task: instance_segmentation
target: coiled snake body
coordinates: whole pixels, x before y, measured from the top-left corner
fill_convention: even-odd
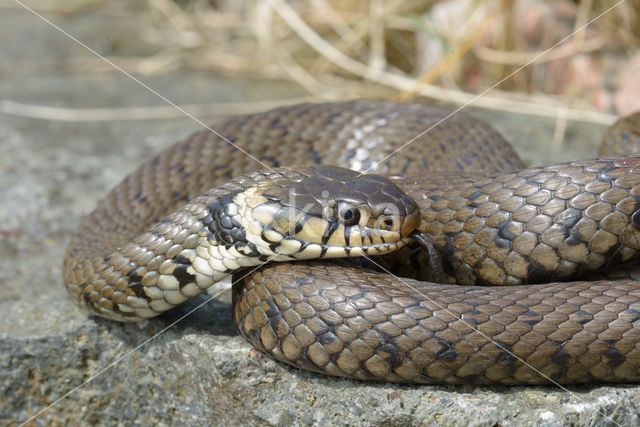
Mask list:
[[[640,246],[640,157],[634,155],[610,157],[526,170],[512,148],[491,128],[462,114],[454,115],[400,151],[394,152],[448,113],[433,106],[367,101],[343,103],[293,106],[233,119],[217,128],[221,134],[274,169],[269,170],[211,133],[201,131],[146,162],[109,193],[86,218],[70,241],[64,261],[65,284],[75,301],[100,316],[127,322],[158,315],[233,273],[241,275],[266,262],[234,286],[234,319],[240,332],[257,348],[279,360],[304,369],[356,379],[416,383],[530,384],[640,381],[640,285],[634,279]],[[637,132],[631,118],[613,127],[607,139],[629,141]],[[379,255],[352,266],[318,259]],[[322,163],[385,174],[387,178],[329,166],[305,166]],[[409,276],[401,279],[387,270]]]

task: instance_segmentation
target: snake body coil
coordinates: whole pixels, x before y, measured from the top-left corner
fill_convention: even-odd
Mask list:
[[[459,113],[396,153],[397,149],[448,114],[439,108],[415,104],[360,101],[347,103],[293,106],[233,119],[218,128],[221,134],[274,169],[255,172],[263,167],[210,133],[200,132],[151,159],[124,180],[87,216],[70,242],[64,262],[65,282],[74,299],[98,315],[123,321],[152,317],[175,306],[229,274],[272,261],[311,260],[267,264],[234,286],[234,319],[241,333],[257,348],[281,361],[308,370],[352,378],[421,383],[479,383],[526,384],[640,381],[640,285],[634,280],[640,245],[640,156],[613,157],[526,170],[512,148],[491,128]],[[409,273],[410,278],[400,278],[376,269],[324,262],[317,259],[386,254],[369,260],[395,272]],[[300,166],[322,163],[363,170],[375,167],[390,179],[329,166]],[[631,131],[627,121],[611,129],[610,140]],[[410,243],[410,235],[426,240],[429,253]]]

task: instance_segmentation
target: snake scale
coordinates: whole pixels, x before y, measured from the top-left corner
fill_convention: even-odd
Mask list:
[[[430,105],[379,101],[297,105],[231,119],[216,128],[220,134],[265,163],[260,164],[210,132],[202,130],[147,161],[112,190],[83,221],[71,239],[64,260],[65,285],[74,300],[99,316],[121,321],[135,321],[157,315],[198,294],[225,276],[234,275],[233,317],[240,333],[257,348],[278,360],[306,370],[355,379],[411,383],[490,384],[530,384],[640,381],[640,291],[636,264],[640,257],[640,156],[615,152],[639,137],[637,116],[621,120],[609,130],[599,159],[526,169],[509,144],[489,126],[459,112],[422,135],[449,112]],[[332,261],[322,258],[367,257]],[[359,173],[371,169],[384,176]]]

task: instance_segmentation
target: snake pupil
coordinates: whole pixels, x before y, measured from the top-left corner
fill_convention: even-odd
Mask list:
[[[355,207],[344,204],[338,205],[338,219],[346,225],[353,225],[358,223],[360,219],[360,213]]]

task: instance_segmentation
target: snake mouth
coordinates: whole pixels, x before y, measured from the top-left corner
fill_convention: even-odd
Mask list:
[[[320,218],[308,217],[306,224],[314,224],[317,226],[307,228],[306,226],[289,233],[281,233],[263,224],[263,230],[260,234],[261,238],[254,241],[263,253],[269,253],[277,256],[279,260],[295,259],[300,260],[372,256],[390,253],[397,250],[414,241],[411,235],[421,220],[420,212],[416,211],[411,213],[397,223],[397,228],[393,230],[387,230],[371,227],[345,227],[340,224],[329,224]]]
[[[287,253],[287,242],[295,241],[299,243],[301,242],[293,238],[283,240],[284,245],[280,245],[279,247],[273,248],[275,253],[285,255],[291,258],[301,260],[322,258],[326,259],[365,256],[374,256],[389,253],[397,250],[403,247],[413,240],[409,237],[403,237],[397,241],[370,245],[356,246],[322,245],[324,244],[310,243],[302,244],[299,251],[292,253]]]

